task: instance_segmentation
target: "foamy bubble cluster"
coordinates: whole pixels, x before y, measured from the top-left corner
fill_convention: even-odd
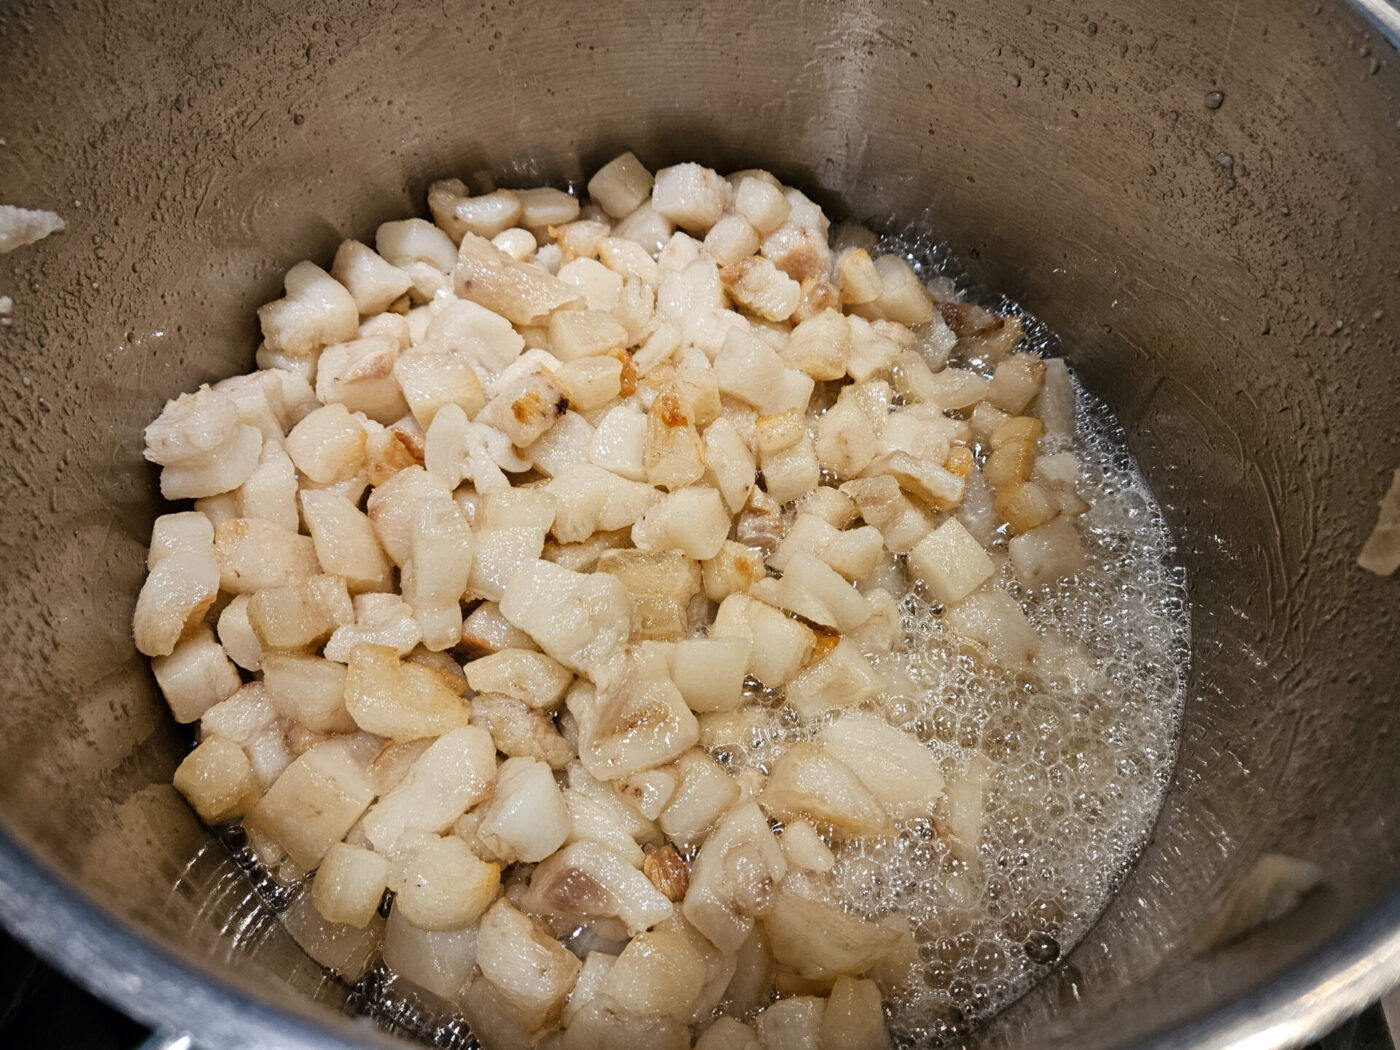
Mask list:
[[[945,1046],[1019,997],[1081,939],[1099,916],[1150,833],[1173,766],[1189,650],[1184,581],[1159,507],[1126,448],[1123,434],[1106,408],[1081,389],[1078,435],[1071,447],[1083,471],[1078,489],[1093,508],[1081,521],[1089,563],[1084,571],[1049,588],[1027,589],[1004,560],[998,582],[1022,603],[1032,623],[1062,657],[1041,673],[1026,675],[991,666],[944,626],[938,608],[912,589],[901,597],[907,645],[877,660],[879,670],[898,686],[880,698],[885,717],[932,747],[949,778],[962,776],[972,755],[983,754],[997,766],[987,789],[984,839],[975,862],[955,857],[931,820],[909,822],[894,839],[861,839],[837,846],[836,885],[848,906],[868,916],[903,913],[916,933],[923,976],[890,1004],[891,1033],[898,1043]],[[720,756],[731,770],[767,770],[785,747],[813,733],[777,705],[768,719]],[[1005,554],[1004,536],[991,552]]]

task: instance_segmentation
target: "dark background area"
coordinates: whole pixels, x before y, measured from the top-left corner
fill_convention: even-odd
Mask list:
[[[22,945],[0,930],[0,1048],[7,1050],[137,1050],[149,1036],[148,1030],[99,1001],[34,956]],[[1342,1026],[1309,1050],[1396,1050],[1380,1007],[1374,1007]]]

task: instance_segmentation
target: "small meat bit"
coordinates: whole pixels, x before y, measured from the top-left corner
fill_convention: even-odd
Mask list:
[[[643,865],[643,872],[656,888],[673,903],[679,903],[684,899],[689,886],[689,876],[686,863],[674,847],[668,843],[646,854]]]

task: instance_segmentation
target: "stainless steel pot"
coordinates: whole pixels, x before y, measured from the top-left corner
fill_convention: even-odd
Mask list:
[[[0,330],[0,636],[0,915],[49,958],[139,1018],[194,1033],[200,1047],[383,1045],[390,1040],[339,1010],[341,994],[256,906],[167,782],[187,742],[166,716],[127,630],[157,490],[140,457],[140,428],[175,391],[250,366],[255,305],[275,295],[283,267],[421,206],[432,177],[573,180],[625,146],[655,165],[688,157],[730,168],[762,163],[859,219],[938,231],[989,286],[1007,290],[1062,334],[1073,365],[1117,410],[1180,539],[1194,602],[1194,678],[1178,774],[1154,841],[1102,922],[1057,974],[1003,1016],[981,1042],[996,1047],[1282,1047],[1296,1044],[1400,979],[1400,735],[1391,729],[1400,671],[1400,581],[1368,577],[1352,564],[1391,469],[1400,464],[1400,305],[1400,55],[1400,16],[1382,0],[1064,3],[1035,0],[721,3],[636,0],[600,4],[299,2],[99,3],[0,1],[0,201],[58,210],[68,232],[0,259],[0,293],[15,297],[13,322]],[[1317,860],[1327,884],[1286,919],[1222,951],[1195,953],[1190,934],[1228,884],[1266,849]]]

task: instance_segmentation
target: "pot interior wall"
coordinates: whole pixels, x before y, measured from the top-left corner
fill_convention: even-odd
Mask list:
[[[985,1041],[1005,1046],[1105,1047],[1203,1015],[1314,958],[1374,909],[1400,876],[1400,742],[1386,724],[1400,674],[1395,583],[1360,574],[1352,563],[1400,450],[1396,280],[1400,273],[1400,72],[1395,51],[1352,9],[1333,3],[1152,4],[893,3],[385,5],[355,0],[322,9],[287,2],[93,5],[0,3],[0,201],[60,211],[68,232],[0,259],[0,293],[15,297],[14,318],[0,330],[0,636],[6,639],[0,713],[0,827],[65,881],[203,972],[320,1019],[303,994],[338,995],[247,895],[167,782],[188,741],[167,717],[127,629],[156,502],[155,474],[140,461],[141,428],[174,393],[251,366],[255,306],[277,294],[282,270],[304,256],[326,263],[342,237],[369,237],[378,221],[421,212],[427,182],[448,174],[506,184],[575,180],[626,147],[654,166],[689,158],[727,169],[766,165],[835,209],[881,227],[934,230],[987,286],[1005,290],[1057,330],[1085,382],[1114,406],[1179,538],[1193,597],[1194,675],[1178,776],[1152,846],[1103,920],[1063,969],[1003,1017]],[[1235,946],[1201,957],[1188,944],[1211,900],[1268,849],[1321,862],[1328,881],[1296,914]]]

